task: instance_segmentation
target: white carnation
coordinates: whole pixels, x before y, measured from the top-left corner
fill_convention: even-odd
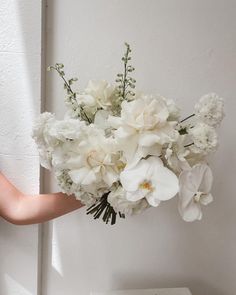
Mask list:
[[[82,131],[81,131],[86,125],[84,121],[80,121],[79,119],[72,119],[68,118],[61,121],[57,120],[55,120],[53,124],[50,127],[48,131],[50,135],[50,137],[56,139],[61,142],[66,142],[64,141],[79,139]]]
[[[215,126],[219,125],[222,120],[224,116],[224,100],[214,93],[210,93],[201,97],[199,101],[195,106],[195,111],[198,118],[207,124],[211,126]]]
[[[214,128],[202,122],[198,122],[193,128],[190,128],[188,132],[191,137],[193,141],[193,145],[190,146],[190,150],[195,153],[201,153],[206,154],[210,152],[215,151],[218,145],[218,141],[217,134]]]
[[[117,212],[124,213],[122,214],[129,215],[138,214],[140,213],[149,207],[150,207],[145,198],[137,201],[131,201],[127,200],[125,190],[121,187],[123,186],[119,186],[119,187],[109,193],[108,197],[108,201],[114,209]]]

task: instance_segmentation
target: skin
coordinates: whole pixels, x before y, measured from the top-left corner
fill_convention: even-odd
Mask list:
[[[78,209],[84,205],[80,201],[76,200],[74,196],[69,196],[61,192],[48,194],[29,195],[25,194],[20,191],[0,172],[0,216],[9,222],[13,224],[20,225],[24,225],[35,224],[45,222],[68,213]]]

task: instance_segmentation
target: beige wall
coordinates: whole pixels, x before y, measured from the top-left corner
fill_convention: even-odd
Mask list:
[[[226,98],[226,116],[220,131],[220,148],[213,158],[214,186],[213,191],[215,202],[204,209],[203,221],[190,224],[184,223],[177,212],[177,198],[141,215],[122,222],[113,227],[106,226],[87,217],[82,210],[61,218],[45,227],[43,283],[43,290],[45,295],[79,294],[88,295],[90,290],[169,287],[188,286],[195,295],[233,295],[236,291],[236,233],[235,229],[236,221],[235,209],[236,205],[235,190],[236,168],[235,142],[236,78],[236,1],[207,0],[203,1],[191,0],[137,0],[67,0],[49,0],[48,4],[47,21],[47,63],[63,62],[70,76],[78,75],[80,86],[84,87],[89,78],[104,78],[112,82],[121,68],[120,58],[123,51],[123,42],[128,41],[132,45],[138,87],[149,92],[158,92],[170,98],[175,98],[183,110],[183,116],[191,111],[196,100],[203,94],[214,91]],[[55,112],[61,118],[64,112],[62,83],[54,72],[47,77],[47,110]],[[53,178],[47,174],[45,190],[57,190]]]

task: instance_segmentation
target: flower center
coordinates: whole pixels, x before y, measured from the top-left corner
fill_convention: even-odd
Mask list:
[[[89,152],[87,156],[87,161],[88,165],[92,168],[96,166],[102,166],[103,164],[103,162],[99,159],[99,155],[98,155],[97,151],[93,150]]]
[[[202,192],[198,192],[194,194],[194,198],[193,198],[195,203],[199,203],[200,202],[202,197],[206,195],[206,194]]]
[[[149,181],[145,181],[143,182],[139,185],[140,190],[141,189],[148,190],[149,191],[153,191],[154,189],[152,186],[151,182]]]

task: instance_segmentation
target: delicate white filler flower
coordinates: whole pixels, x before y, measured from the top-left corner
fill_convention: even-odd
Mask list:
[[[195,109],[197,117],[201,120],[207,124],[211,126],[215,126],[219,125],[222,120],[224,116],[224,100],[214,93],[209,93],[211,94],[207,94],[200,98],[199,102],[195,105]]]
[[[129,169],[125,169],[121,172],[120,176],[120,180],[123,187],[126,191],[126,198],[130,201],[137,201],[146,198],[147,202],[152,206],[158,206],[162,200],[163,201],[168,200],[175,196],[179,190],[178,179],[174,173],[163,165],[162,161],[157,157],[152,156],[147,159],[143,159],[134,167]]]
[[[97,198],[99,198],[99,195],[96,195],[96,197],[92,194],[86,191],[79,185],[73,182],[71,178],[68,174],[69,170],[55,170],[55,175],[57,182],[61,189],[61,191],[69,196],[73,195],[84,204],[87,206],[91,206],[94,202],[95,203]]]
[[[115,134],[117,141],[125,155],[128,165],[135,165],[143,156],[143,158],[149,155],[159,156],[160,155],[163,144],[172,142],[176,140],[178,136],[178,133],[175,129],[176,122],[167,120],[169,116],[169,112],[165,101],[160,97],[142,95],[142,96],[131,102],[124,101],[122,104],[121,117],[116,117],[110,116],[108,119],[113,127],[116,128]]]
[[[180,185],[179,198],[179,211],[183,219],[188,222],[202,219],[202,214],[201,205],[206,205],[213,201],[213,198],[210,192],[212,186],[213,178],[211,170],[207,164],[203,163],[199,163],[194,166],[189,170],[184,171],[180,174],[179,181]]]
[[[117,186],[119,187],[114,190],[112,190],[108,196],[108,201],[114,209],[116,212],[120,212],[126,215],[131,215],[140,213],[149,207],[150,207],[145,198],[137,201],[131,201],[127,200],[126,196],[126,192],[122,186]]]
[[[189,155],[190,151],[186,148],[184,147],[186,143],[185,142],[185,135],[180,135],[177,141],[169,144],[166,150],[165,151],[165,155],[164,155],[168,165],[174,172],[179,173],[183,170],[189,169],[191,167],[190,166],[186,158]]]
[[[202,122],[198,122],[194,127],[189,129],[188,132],[194,144],[190,146],[190,150],[194,152],[195,153],[201,153],[206,154],[208,153],[216,150],[218,143],[217,133],[216,132],[214,128]]]

